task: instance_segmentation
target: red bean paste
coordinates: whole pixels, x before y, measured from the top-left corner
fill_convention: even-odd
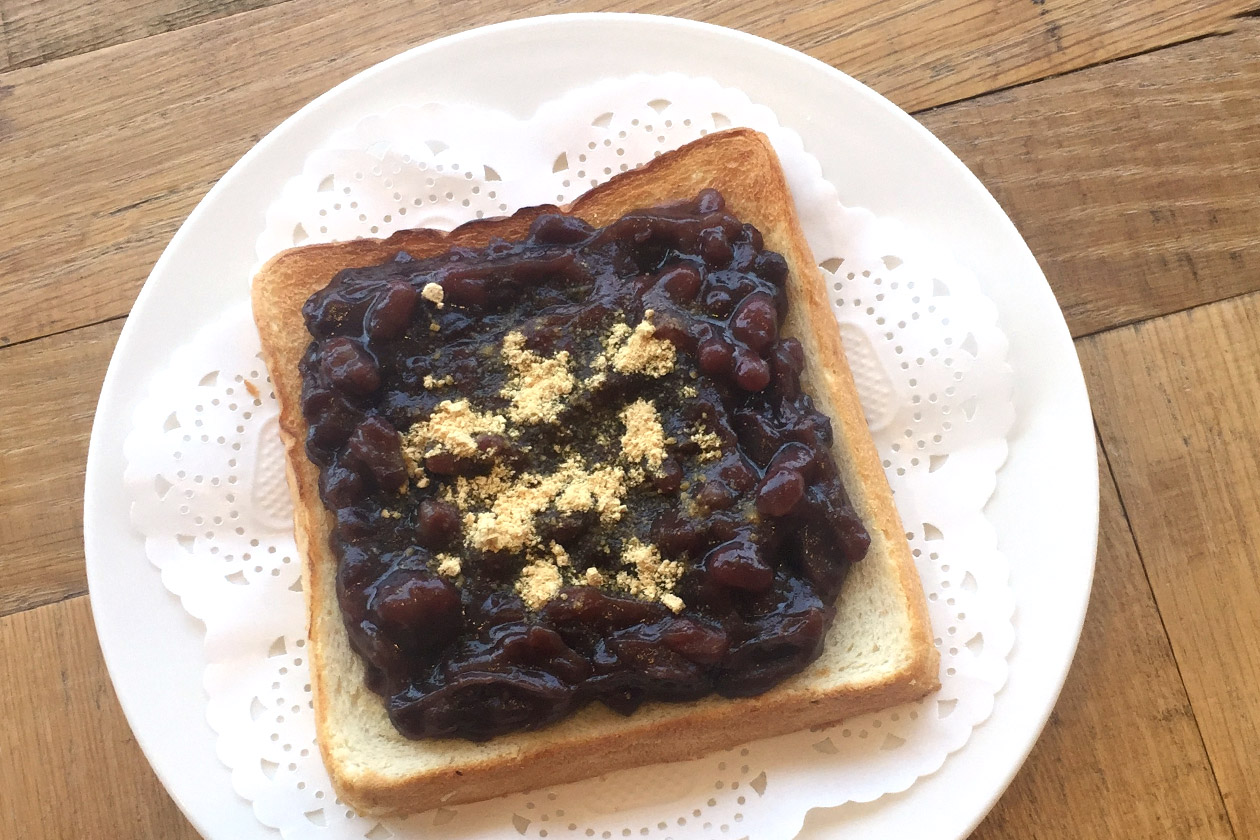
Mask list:
[[[366,661],[368,686],[384,697],[393,724],[408,738],[453,736],[474,740],[550,724],[595,699],[627,716],[646,701],[689,701],[715,692],[728,698],[761,694],[819,656],[845,572],[869,549],[869,535],[850,504],[831,453],[832,427],[799,384],[805,358],[799,341],[778,334],[788,307],[785,259],[764,248],[760,231],[728,214],[721,194],[706,189],[693,200],[629,213],[601,230],[554,211],[537,215],[523,241],[493,240],[481,250],[459,247],[418,260],[403,252],[382,265],[343,270],[302,309],[312,340],[301,361],[307,453],[320,469],[320,494],[336,521],[329,542],[338,562],[337,595],[353,648]]]

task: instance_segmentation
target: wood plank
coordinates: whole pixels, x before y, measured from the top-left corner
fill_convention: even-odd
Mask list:
[[[0,558],[0,615],[86,591],[82,536],[83,485],[88,439],[102,380],[123,322],[118,320],[0,350],[0,366],[5,372],[5,398],[0,404],[0,508]]]
[[[948,102],[953,102],[1214,33],[1233,32],[1237,17],[1258,8],[1257,1],[1182,3],[1170,0],[1141,3],[1088,0],[1009,2],[1005,0],[912,0],[897,3],[863,0],[859,7],[847,2],[845,13],[837,16],[835,6],[827,6],[821,14],[788,16],[798,34],[785,33],[789,45],[803,50],[851,74],[911,112]]]
[[[199,837],[166,794],[138,748],[112,690],[96,640],[87,598],[81,597],[0,619],[0,719],[6,722],[0,729],[0,835],[12,838],[165,838],[195,840]]]
[[[0,0],[0,22],[2,26],[4,50],[0,55],[0,71],[31,66],[219,18],[283,1],[279,0],[117,0],[87,3],[75,0]]]
[[[1050,280],[1074,334],[1079,335],[1260,289],[1260,103],[1260,21],[1248,20],[1230,37],[1205,39],[922,114],[919,119],[951,147],[986,184],[1019,227]]]
[[[1100,451],[1101,506],[1099,551],[1090,608],[1074,663],[1057,706],[1038,744],[1008,791],[973,836],[973,840],[1033,837],[1043,840],[1076,840],[1080,838],[1125,838],[1129,840],[1163,840],[1167,838],[1233,838],[1233,834],[1143,568],[1104,457]]]
[[[709,3],[655,3],[644,11],[718,21],[729,17],[733,26],[778,25],[797,33],[797,49],[826,48],[834,39],[865,30],[890,27],[904,39],[926,31],[906,33],[907,17],[939,21],[932,31],[934,49],[914,53],[921,60],[889,69],[906,78],[926,77],[928,85],[950,74],[967,79],[982,90],[1029,80],[1180,41],[1212,31],[1220,20],[1248,11],[1248,2],[1208,2],[1185,10],[1166,0],[1140,14],[1122,4],[1083,0],[1065,0],[1050,7],[1042,0],[1030,4],[960,3],[953,0],[918,0],[914,2],[853,2],[839,15],[833,2],[798,5],[786,18],[778,9],[728,11]],[[0,71],[35,65],[281,3],[287,0],[117,0],[88,4],[65,0],[0,0],[0,24],[5,52],[0,57]],[[477,3],[472,11],[487,21],[537,14],[600,10],[589,5],[558,2],[517,4],[501,17],[495,4]],[[958,34],[978,43],[974,55],[960,55],[953,39]],[[994,44],[987,36],[995,33],[1012,40]],[[825,4],[829,14],[819,14]]]
[[[442,4],[410,8],[401,27],[397,8],[386,0],[347,5],[337,0],[294,0],[82,55],[0,75],[0,230],[0,346],[124,314],[168,237],[210,186],[261,135],[317,94],[366,66],[431,37],[531,12],[593,10],[615,6],[624,11],[653,11],[710,20],[782,41],[846,70],[914,110],[1235,25],[1230,16],[1258,0],[1230,0],[1193,4],[1162,0],[1139,4],[1093,0],[1017,3],[964,0],[851,0],[840,14],[834,2],[816,0],[790,10],[768,4],[715,5],[706,0],[612,2],[608,0]]]
[[[1260,750],[1260,590],[1260,414],[1260,294],[1251,294],[1091,337],[1078,342],[1101,433],[1164,622],[1237,836],[1260,837],[1260,788],[1254,783]]]

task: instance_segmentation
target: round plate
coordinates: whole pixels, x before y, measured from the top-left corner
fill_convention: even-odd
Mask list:
[[[428,43],[362,72],[312,102],[264,138],[225,175],[187,219],[156,265],[125,326],[106,377],[91,438],[85,496],[85,546],[91,598],[102,649],[125,714],[157,774],[193,824],[208,838],[274,838],[232,788],[229,771],[216,757],[214,734],[205,720],[203,629],[162,585],[128,519],[121,445],[148,380],[187,336],[247,294],[266,207],[314,146],[343,126],[402,102],[470,101],[525,117],[543,102],[591,79],[644,71],[707,75],[772,107],[782,123],[798,132],[846,203],[900,219],[913,235],[932,244],[949,243],[997,304],[1017,379],[1015,428],[989,511],[1012,569],[1018,643],[1010,658],[1010,677],[989,719],[940,771],[899,794],[810,813],[802,837],[914,837],[930,840],[962,838],[979,822],[1018,770],[1053,707],[1076,647],[1092,581],[1098,514],[1097,465],[1090,411],[1080,367],[1061,313],[1033,256],[999,206],[963,164],[914,120],[865,86],[802,53],[735,31],[678,19],[634,15],[590,14],[537,18],[486,27]]]

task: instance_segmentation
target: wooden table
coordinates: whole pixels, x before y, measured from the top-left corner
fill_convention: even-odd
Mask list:
[[[979,838],[1251,838],[1260,832],[1260,550],[1260,384],[1260,0],[808,0],[798,6],[762,0],[737,5],[698,0],[401,3],[317,0],[0,0],[0,654],[0,835],[7,837],[196,837],[141,756],[116,702],[97,647],[87,600],[81,537],[82,484],[87,440],[102,376],[127,312],[162,247],[215,180],[258,139],[302,104],[362,68],[415,44],[472,26],[545,12],[613,9],[674,14],[739,28],[795,47],[848,72],[907,109],[962,157],[1015,220],[1050,279],[1074,335],[1093,399],[1102,473],[1101,535],[1094,595],[1076,660],[1054,715],[1026,766],[975,836]]]

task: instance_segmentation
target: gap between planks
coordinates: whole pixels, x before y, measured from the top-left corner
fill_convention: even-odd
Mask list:
[[[1260,367],[1256,362],[1260,291],[1107,332],[1077,342],[1090,386],[1098,424],[1139,551],[1187,691],[1232,825],[1239,837],[1251,837],[1260,823],[1260,799],[1253,784],[1260,740],[1260,708],[1253,691],[1260,664],[1254,645],[1260,614],[1254,579],[1260,560],[1254,545],[1260,530],[1260,497],[1254,482],[1260,455],[1256,442]]]
[[[1198,714],[1190,697],[1184,672],[1158,598],[1154,595],[1155,591],[1141,546],[1130,519],[1122,490],[1103,440],[1101,430],[1095,420],[1094,426],[1097,445],[1107,477],[1113,487],[1120,513],[1135,553],[1140,563],[1146,588],[1160,623],[1160,629],[1168,648],[1168,653],[1174,665],[1182,693],[1186,697],[1199,745],[1203,752],[1216,792],[1220,809],[1225,818],[1231,835],[1237,839],[1239,835],[1230,811],[1225,805],[1223,789]]]

